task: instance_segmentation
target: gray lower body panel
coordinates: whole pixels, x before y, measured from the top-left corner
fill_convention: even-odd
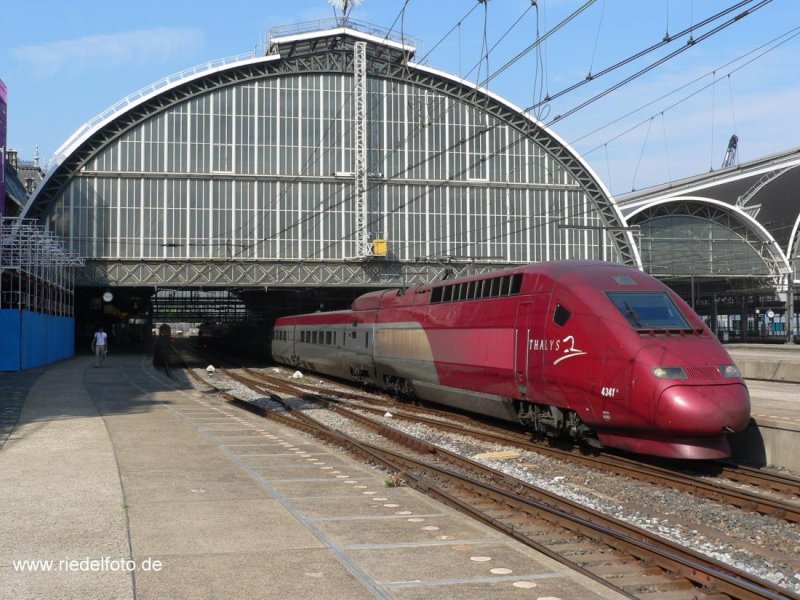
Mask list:
[[[415,395],[422,399],[476,413],[514,422],[518,421],[517,413],[512,400],[503,397],[466,390],[413,380],[413,387]]]

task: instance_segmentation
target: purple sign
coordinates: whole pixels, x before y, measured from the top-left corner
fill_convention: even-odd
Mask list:
[[[4,215],[5,207],[5,198],[6,194],[5,185],[5,171],[6,149],[7,110],[7,88],[1,79],[0,81],[0,216]]]

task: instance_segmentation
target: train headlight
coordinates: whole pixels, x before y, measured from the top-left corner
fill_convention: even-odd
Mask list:
[[[721,375],[726,378],[740,378],[741,374],[740,370],[734,365],[725,365],[723,366],[718,366],[717,368]]]
[[[652,371],[654,376],[660,379],[676,379],[683,380],[688,379],[687,375],[683,368],[679,367],[655,367]]]

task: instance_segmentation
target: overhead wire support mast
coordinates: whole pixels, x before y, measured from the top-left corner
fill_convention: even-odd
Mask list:
[[[367,143],[366,86],[366,42],[360,41],[354,43],[354,94],[355,132],[355,166],[356,224],[356,257],[364,258],[372,255],[372,250],[367,229],[368,223]]]

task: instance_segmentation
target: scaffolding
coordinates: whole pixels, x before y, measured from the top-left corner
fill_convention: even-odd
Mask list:
[[[0,221],[0,309],[27,311],[56,316],[74,316],[74,291],[75,269],[84,266],[84,260],[76,253],[66,250],[62,241],[34,219],[2,217]]]

